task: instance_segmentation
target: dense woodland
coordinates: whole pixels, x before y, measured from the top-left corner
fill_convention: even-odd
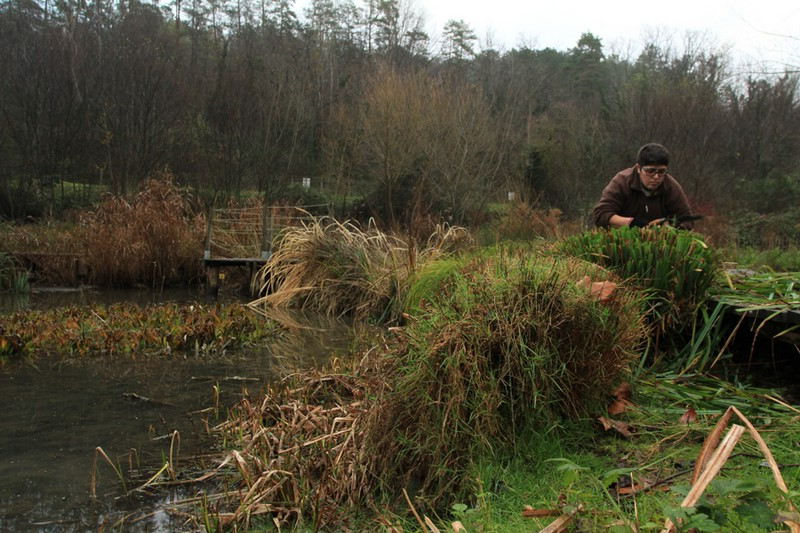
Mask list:
[[[663,142],[673,152],[672,172],[680,179],[697,209],[707,214],[746,209],[757,214],[784,211],[800,203],[800,103],[797,72],[754,74],[736,72],[724,54],[688,37],[681,45],[652,41],[635,58],[609,53],[598,38],[586,32],[570,51],[521,47],[501,51],[481,42],[465,22],[451,19],[436,39],[424,33],[422,17],[397,0],[315,0],[299,15],[292,0],[174,0],[168,3],[43,0],[4,0],[0,7],[0,214],[4,219],[43,215],[43,190],[63,181],[101,185],[118,194],[134,192],[146,177],[166,169],[179,181],[210,198],[227,198],[257,191],[276,201],[299,193],[301,178],[312,177],[312,190],[333,201],[347,202],[391,225],[404,225],[417,216],[445,217],[459,223],[479,221],[490,202],[505,198],[508,190],[574,217],[585,217],[606,181],[619,169],[631,164],[637,147],[648,141]]]

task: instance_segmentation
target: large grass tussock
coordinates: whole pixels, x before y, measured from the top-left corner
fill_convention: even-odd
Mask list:
[[[500,249],[428,263],[414,277],[405,301],[410,304],[407,325],[357,359],[349,369],[340,365],[320,375],[290,378],[284,387],[270,391],[260,404],[246,402],[224,428],[239,450],[231,457],[241,470],[249,500],[260,502],[258,509],[284,516],[316,517],[317,523],[334,523],[342,505],[362,503],[382,495],[393,500],[405,487],[434,506],[464,495],[470,467],[479,457],[512,452],[518,437],[529,431],[543,431],[560,418],[602,413],[611,390],[626,374],[645,335],[636,293],[622,290],[603,302],[575,283],[587,275],[594,280],[608,279],[607,271],[580,260],[546,257],[530,250]],[[226,519],[243,521],[253,509],[245,503]]]

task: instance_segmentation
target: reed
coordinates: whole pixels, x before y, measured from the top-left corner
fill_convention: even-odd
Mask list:
[[[266,295],[252,302],[250,307],[263,311],[269,307],[291,306],[318,311],[335,316],[349,315],[362,319],[368,318],[382,322],[390,322],[398,319],[410,276],[419,265],[471,244],[471,238],[463,228],[438,225],[423,249],[419,249],[402,238],[379,231],[371,220],[365,230],[351,222],[341,222],[325,217],[311,219],[297,227],[286,228],[273,243],[273,253],[269,261],[260,271],[255,281],[259,293]]]
[[[96,210],[85,215],[81,220],[82,229],[80,233],[87,256],[91,282],[99,285],[121,287],[142,284],[160,288],[168,284],[188,284],[200,278],[205,223],[203,214],[195,213],[190,200],[173,184],[168,174],[147,181],[140,192],[131,200],[116,196],[108,196]]]
[[[645,290],[649,294],[647,316],[653,328],[653,334],[656,339],[673,334],[692,321],[692,317],[700,305],[704,304],[712,287],[719,281],[721,274],[719,255],[703,241],[700,235],[664,226],[644,229],[624,228],[609,231],[601,230],[587,232],[564,239],[559,246],[560,251],[591,261],[608,268]]]

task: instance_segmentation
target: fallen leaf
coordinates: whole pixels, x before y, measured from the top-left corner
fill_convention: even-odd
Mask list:
[[[617,399],[611,404],[608,409],[608,413],[611,415],[618,415],[626,411],[635,404],[627,400],[621,400]]]
[[[592,297],[601,302],[605,302],[609,300],[618,286],[616,282],[607,281],[593,282],[587,274],[579,281],[575,283],[577,287],[588,290]]]
[[[612,394],[616,399],[621,400],[632,401],[632,387],[630,383],[626,382],[622,382],[621,384],[616,387]]]
[[[456,533],[466,533],[466,529],[460,521],[454,521],[456,522],[452,522],[451,527],[453,528],[453,532]]]
[[[697,419],[697,414],[694,408],[690,406],[681,416],[679,420],[680,423],[687,425],[696,421]]]
[[[630,439],[633,435],[634,428],[627,423],[604,417],[599,417],[598,419],[601,423],[606,431],[613,428],[614,429],[625,437]]]

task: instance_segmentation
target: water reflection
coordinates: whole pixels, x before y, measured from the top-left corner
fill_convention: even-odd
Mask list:
[[[215,402],[214,385],[219,386],[220,414],[244,394],[256,395],[287,366],[318,365],[332,355],[348,351],[353,332],[342,323],[298,317],[300,327],[287,329],[276,341],[257,349],[239,350],[217,358],[177,357],[170,359],[98,359],[66,363],[37,361],[37,366],[25,365],[0,369],[0,391],[4,404],[0,419],[0,531],[30,531],[61,532],[106,530],[128,512],[148,510],[160,502],[122,498],[122,487],[111,467],[102,460],[98,461],[97,500],[90,498],[90,477],[95,450],[99,446],[127,471],[130,466],[151,473],[159,469],[169,452],[170,438],[158,438],[179,431],[181,457],[185,458],[210,451],[203,417],[213,417],[207,423],[216,423],[211,412],[197,413]],[[124,531],[183,531],[183,521],[158,511],[144,520],[125,526]],[[164,496],[168,500],[180,500],[192,494],[178,490]],[[178,460],[178,470],[187,466],[186,460]]]

